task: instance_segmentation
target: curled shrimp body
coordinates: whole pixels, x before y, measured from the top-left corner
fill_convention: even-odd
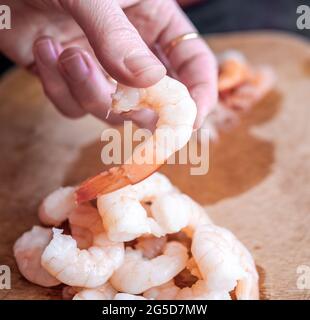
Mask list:
[[[155,299],[174,299],[178,300],[197,299],[206,299],[204,300],[219,299],[224,300],[231,299],[230,292],[234,289],[237,299],[241,300],[250,299],[258,299],[258,276],[253,259],[245,247],[236,239],[234,235],[227,230],[211,224],[203,225],[196,229],[193,236],[192,246],[191,250],[195,261],[188,260],[187,267],[191,269],[196,275],[198,279],[191,287],[180,288],[172,281],[158,287],[152,288],[144,293],[144,297]]]
[[[62,224],[68,217],[71,211],[76,207],[75,198],[74,191],[75,193],[75,187],[63,187],[54,191],[45,198],[41,204],[39,208],[39,212],[38,213],[40,221],[45,225],[52,226],[56,227]]]
[[[49,273],[62,282],[68,285],[73,286],[91,288],[97,287],[104,284],[112,274],[114,270],[118,268],[122,263],[124,258],[124,247],[123,243],[114,243],[108,240],[104,233],[99,234],[94,237],[93,244],[89,249],[80,250],[77,246],[76,241],[70,236],[62,234],[62,230],[53,228],[53,239],[46,248],[43,253],[41,260],[42,265]]]
[[[229,292],[235,288],[237,299],[258,299],[258,276],[253,258],[241,242],[228,230],[214,225],[203,225],[196,230],[193,237],[192,248],[192,253],[200,272],[205,280],[207,278],[207,289],[211,292],[220,292],[225,291]]]
[[[187,249],[182,244],[175,242],[168,242],[162,254],[150,260],[143,257],[141,251],[128,248],[126,249],[125,258],[123,264],[115,271],[110,279],[111,285],[119,291],[134,294],[139,294],[152,287],[160,285],[170,280],[175,276],[183,269],[185,268],[188,258]]]
[[[117,90],[113,97],[112,107],[113,111],[120,113],[147,108],[153,110],[158,113],[158,120],[154,134],[135,149],[131,157],[127,160],[125,164],[119,167],[115,167],[88,180],[81,185],[76,192],[78,203],[95,198],[99,195],[111,192],[131,184],[135,184],[149,176],[154,172],[175,152],[182,148],[189,140],[191,136],[196,115],[196,106],[187,89],[183,84],[167,76],[166,76],[156,84],[150,87],[138,89],[128,87],[118,84]],[[147,163],[143,164],[140,163],[142,154],[149,154]]]
[[[179,192],[174,188],[166,177],[158,173],[154,174],[136,185],[126,187],[106,195],[103,195],[98,198],[97,205],[100,214],[109,239],[113,241],[129,241],[145,234],[152,234],[159,238],[169,233],[175,233],[187,226],[194,227],[199,224],[204,223],[209,223],[210,220],[202,207],[200,206],[189,197]]]
[[[84,289],[80,291],[76,294],[74,295],[73,300],[112,300],[118,292],[113,288],[109,282],[107,282],[102,286],[98,288],[90,289]]]
[[[143,204],[148,203],[158,197],[174,189],[174,188],[170,182],[165,176],[158,173],[155,173],[143,181],[135,185],[126,187],[111,193],[99,197],[97,201],[98,210],[102,218],[103,224],[108,236],[111,241],[130,241],[144,234],[152,233],[152,230],[156,224],[153,218],[148,216],[147,208]]]
[[[19,269],[23,276],[28,280],[36,284],[46,287],[55,286],[61,282],[48,273],[41,265],[41,257],[44,250],[51,240],[52,238],[52,230],[47,228],[43,228],[38,226],[34,226],[30,231],[24,233],[15,243],[13,249],[15,258]]]

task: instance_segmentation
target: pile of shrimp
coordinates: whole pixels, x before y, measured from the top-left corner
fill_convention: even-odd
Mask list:
[[[254,67],[250,65],[246,58],[241,52],[234,50],[228,50],[218,55],[219,77],[218,82],[219,100],[212,113],[207,116],[202,126],[203,129],[208,129],[208,134],[211,140],[218,140],[220,130],[227,131],[238,123],[239,113],[248,111],[268,93],[274,88],[276,79],[273,69],[269,66],[265,65]],[[202,137],[202,142],[207,137]]]
[[[120,112],[150,108],[158,113],[158,120],[153,136],[133,152],[131,161],[113,168],[85,181],[79,186],[59,188],[47,196],[42,202],[38,211],[38,216],[42,226],[35,226],[16,241],[13,250],[19,270],[26,279],[40,286],[49,287],[63,284],[63,299],[87,300],[206,299],[258,299],[258,276],[252,256],[241,242],[228,230],[215,225],[201,206],[187,195],[181,192],[163,175],[156,171],[170,155],[183,147],[191,137],[196,114],[196,106],[184,85],[167,76],[154,86],[143,89],[135,89],[119,85],[113,99],[113,110]],[[154,153],[165,150],[150,164],[142,165],[139,160],[139,155],[144,155],[147,149],[151,149]],[[162,135],[155,135],[161,130],[168,133],[175,141],[167,146],[163,144]]]
[[[14,245],[14,254],[20,271],[27,280],[45,287],[55,286],[62,283],[66,285],[63,290],[63,298],[83,300],[140,299],[232,299],[258,299],[258,277],[254,262],[249,252],[231,232],[214,224],[200,205],[174,187],[166,177],[159,173],[155,173],[141,182],[98,197],[96,204],[88,201],[78,205],[74,199],[74,187],[59,188],[44,199],[39,209],[39,219],[45,227],[35,226],[19,238]],[[67,220],[66,232],[63,227]]]

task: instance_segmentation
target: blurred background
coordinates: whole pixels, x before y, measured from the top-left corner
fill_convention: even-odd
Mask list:
[[[179,0],[178,2],[183,6],[184,10],[196,26],[201,34],[228,32],[240,31],[263,30],[280,30],[299,34],[310,39],[310,31],[306,29],[302,30],[297,29],[296,24],[297,15],[296,10],[299,5],[305,4],[310,6],[310,0],[229,0]],[[11,62],[0,54],[0,74],[12,66]]]

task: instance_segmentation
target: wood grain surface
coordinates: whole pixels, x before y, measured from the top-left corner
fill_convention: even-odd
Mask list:
[[[162,170],[179,188],[204,205],[215,222],[232,230],[253,253],[260,275],[260,294],[262,299],[310,299],[310,290],[298,289],[296,283],[298,277],[297,270],[298,265],[310,265],[310,47],[305,40],[281,33],[240,33],[236,34],[212,36],[207,39],[211,47],[217,52],[232,48],[242,50],[253,64],[271,64],[278,75],[277,88],[251,111],[242,117],[240,126],[222,135],[219,143],[211,145],[209,173],[204,176],[189,176],[189,167],[182,165],[167,165]],[[99,136],[106,125],[89,116],[74,122],[59,115],[43,96],[40,85],[35,78],[18,69],[4,75],[0,83],[0,264],[10,265],[12,276],[12,290],[0,290],[0,299],[56,299],[60,297],[61,287],[46,289],[29,283],[18,272],[12,253],[13,242],[25,231],[38,224],[37,209],[40,200],[52,190],[62,185],[71,185],[101,170],[103,166],[100,160],[101,145]]]

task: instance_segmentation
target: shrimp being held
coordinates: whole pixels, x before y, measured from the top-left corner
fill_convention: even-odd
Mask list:
[[[112,107],[113,111],[120,113],[135,110],[140,110],[145,108],[154,110],[159,116],[153,136],[146,140],[135,149],[131,157],[121,167],[115,167],[96,176],[86,181],[80,186],[76,192],[78,202],[82,202],[96,198],[99,195],[109,193],[131,184],[135,184],[149,176],[153,173],[175,152],[181,149],[189,140],[191,136],[196,115],[196,106],[187,89],[183,84],[172,78],[166,76],[156,84],[150,87],[138,89],[127,87],[119,84],[116,92],[113,97]],[[148,159],[141,164],[141,160],[142,155],[149,155]]]
[[[139,294],[150,288],[163,284],[170,280],[175,276],[183,269],[185,268],[188,258],[187,249],[179,243],[175,242],[168,242],[162,255],[156,257],[150,260],[147,259],[142,256],[142,252],[138,250],[134,250],[130,248],[126,248],[124,263],[114,272],[110,280],[112,286],[119,291],[134,294]]]
[[[43,267],[52,275],[65,284],[72,286],[91,288],[97,287],[103,285],[110,277],[114,271],[122,264],[124,257],[124,247],[123,243],[118,243],[109,241],[104,233],[100,233],[94,237],[93,244],[89,249],[80,250],[77,246],[76,241],[70,236],[62,234],[62,230],[53,228],[53,239],[46,248],[43,253],[41,260]]]
[[[15,243],[13,249],[15,258],[19,269],[23,276],[28,280],[36,284],[46,287],[56,286],[61,282],[48,273],[41,265],[41,258],[42,254],[46,247],[52,239],[52,230],[47,228],[43,228],[39,226],[35,226],[29,231],[24,233]]]

